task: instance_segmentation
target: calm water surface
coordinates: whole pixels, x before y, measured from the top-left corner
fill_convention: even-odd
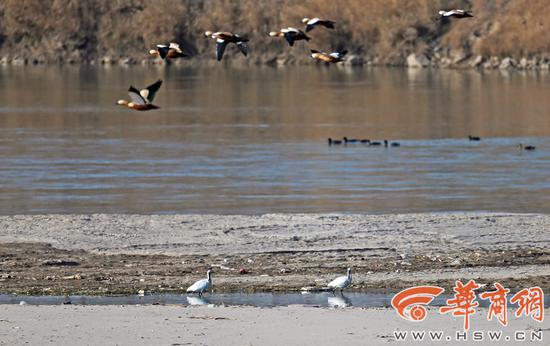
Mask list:
[[[278,68],[230,68],[219,66],[198,69],[153,67],[111,68],[48,67],[0,68],[0,214],[59,213],[199,213],[252,214],[282,212],[351,212],[364,213],[479,211],[550,212],[550,73],[404,70],[400,69]],[[117,99],[125,98],[129,83],[142,87],[160,78],[165,81],[155,101],[161,110],[138,113],[114,105]],[[345,137],[398,140],[402,147],[385,149],[355,145],[328,147],[326,137]],[[538,146],[535,152],[519,152],[519,142]],[[468,134],[484,137],[481,142],[468,142]]]
[[[196,295],[168,294],[160,294],[140,296],[135,295],[131,296],[32,296],[0,295],[0,304],[19,304],[23,300],[26,304],[37,305],[56,305],[69,304],[80,305],[130,305],[153,304],[203,305],[236,306],[249,306],[268,307],[298,305],[326,307],[391,307],[391,300],[394,294],[377,294],[353,292],[347,292],[342,295],[338,293],[334,294],[327,292],[306,294],[296,293],[229,293],[225,294],[217,293],[212,294],[207,293],[200,297]],[[434,299],[430,306],[445,306],[447,300],[454,296],[442,295]],[[489,307],[489,301],[476,298],[481,307]],[[546,296],[544,302],[546,306],[550,303],[550,299]]]

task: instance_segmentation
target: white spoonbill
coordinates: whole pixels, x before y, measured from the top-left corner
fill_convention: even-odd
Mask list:
[[[340,289],[340,291],[341,291],[351,285],[352,281],[352,279],[351,268],[347,268],[347,275],[345,276],[341,276],[331,281],[328,285],[328,287],[335,291],[336,289]]]
[[[209,269],[207,272],[207,277],[208,278],[197,281],[187,289],[186,293],[198,293],[202,297],[202,293],[210,289],[212,286],[211,270]]]

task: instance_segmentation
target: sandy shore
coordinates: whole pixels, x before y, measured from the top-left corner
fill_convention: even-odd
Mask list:
[[[471,332],[482,331],[487,339],[487,331],[502,331],[502,342],[507,336],[512,339],[504,344],[516,345],[521,344],[546,345],[550,337],[550,328],[529,318],[524,317],[517,319],[511,316],[508,327],[502,327],[496,322],[486,320],[487,309],[480,309],[470,320],[471,329],[468,335],[468,342],[456,341],[456,331],[462,331],[462,319],[440,314],[434,309],[430,309],[426,320],[420,323],[414,323],[403,320],[391,309],[328,309],[295,306],[265,309],[246,307],[197,307],[161,306],[23,306],[2,306],[2,316],[0,320],[0,345],[47,344],[70,345],[237,345],[364,345],[411,344],[410,333],[406,342],[398,342],[393,332],[428,331],[444,331],[443,338],[451,337],[451,341],[444,344],[465,344],[487,345],[502,344],[494,342],[473,342]],[[526,342],[513,341],[516,332],[526,337]],[[542,339],[531,342],[532,332],[537,332]],[[423,345],[443,344],[439,342],[416,342]]]
[[[393,291],[420,283],[437,284],[449,288],[456,278],[474,278],[488,284],[497,279],[513,289],[537,284],[547,289],[550,276],[550,216],[530,214],[500,214],[458,213],[454,214],[424,214],[382,215],[278,214],[255,216],[176,215],[156,216],[128,215],[64,215],[0,216],[0,285],[2,293],[43,294],[100,294],[123,293],[133,294],[142,289],[148,292],[178,292],[203,276],[208,267],[214,268],[214,285],[217,292],[242,291],[277,291],[296,290],[306,286],[322,287],[334,276],[343,274],[348,266],[354,268],[354,283],[352,289],[366,291]],[[238,274],[243,267],[248,274]]]

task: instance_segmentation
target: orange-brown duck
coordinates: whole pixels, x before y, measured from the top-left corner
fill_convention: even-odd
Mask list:
[[[162,84],[162,80],[158,80],[158,81],[144,89],[140,90],[137,89],[132,86],[128,89],[128,93],[130,97],[131,101],[121,100],[117,101],[117,104],[135,110],[141,111],[145,111],[160,108],[152,104],[157,91],[158,91]]]
[[[246,44],[249,40],[238,35],[228,32],[218,32],[206,31],[204,36],[210,37],[216,39],[217,45],[217,53],[216,51],[217,60],[220,61],[223,57],[226,46],[230,43],[235,43],[243,55],[247,56],[248,52],[248,48],[247,44]]]
[[[311,57],[314,59],[328,63],[335,63],[343,61],[346,54],[347,54],[347,50],[340,51],[336,51],[331,53],[326,53],[315,50],[311,50]]]
[[[154,56],[159,56],[162,60],[171,59],[176,59],[182,57],[187,57],[190,55],[185,54],[177,43],[171,43],[168,45],[158,44],[155,49],[150,50],[149,53]]]
[[[302,18],[302,22],[306,24],[306,28],[305,31],[306,33],[312,30],[316,27],[318,26],[322,26],[330,29],[334,29],[335,22],[333,21],[322,19],[316,17],[316,18],[311,19],[307,18]]]
[[[301,30],[295,28],[289,27],[288,28],[284,28],[277,32],[271,32],[270,31],[269,36],[274,37],[284,37],[290,46],[293,46],[295,41],[302,40],[310,41],[308,40],[312,39]]]

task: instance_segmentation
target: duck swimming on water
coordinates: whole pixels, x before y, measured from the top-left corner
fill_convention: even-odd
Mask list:
[[[302,22],[306,24],[306,28],[305,31],[306,33],[312,30],[317,26],[321,26],[325,27],[329,29],[334,29],[335,22],[333,21],[322,19],[316,17],[316,18],[311,19],[307,18],[302,18]]]
[[[139,90],[132,86],[129,87],[128,91],[131,101],[121,100],[117,101],[117,105],[125,106],[131,109],[141,111],[145,111],[160,108],[152,104],[157,91],[158,91],[162,84],[162,80],[158,80],[158,81],[149,86],[145,89]]]
[[[310,41],[308,40],[312,39],[301,30],[295,28],[289,27],[288,28],[284,28],[282,29],[278,32],[271,32],[270,31],[269,36],[274,37],[284,37],[290,46],[293,46],[295,41],[302,40]]]
[[[329,146],[336,145],[341,145],[343,142],[340,140],[333,140],[332,138],[328,138],[328,144]]]
[[[531,145],[524,146],[523,144],[519,144],[519,146],[518,146],[520,150],[533,151],[537,148],[536,147]]]
[[[477,136],[473,136],[469,135],[468,138],[471,141],[480,141],[481,139],[481,138]]]
[[[348,139],[347,137],[343,137],[343,140],[345,144],[354,144],[359,142],[359,140],[357,139]]]
[[[222,60],[225,50],[226,46],[230,43],[235,43],[243,55],[247,56],[248,52],[248,47],[246,42],[250,41],[247,39],[239,36],[239,35],[228,32],[218,32],[206,31],[204,36],[210,37],[216,40],[217,44],[217,48],[216,55],[218,61]]]
[[[392,147],[399,147],[400,145],[400,143],[396,142],[389,143],[388,140],[385,139],[384,142],[384,146],[387,147],[388,147],[388,145]]]

